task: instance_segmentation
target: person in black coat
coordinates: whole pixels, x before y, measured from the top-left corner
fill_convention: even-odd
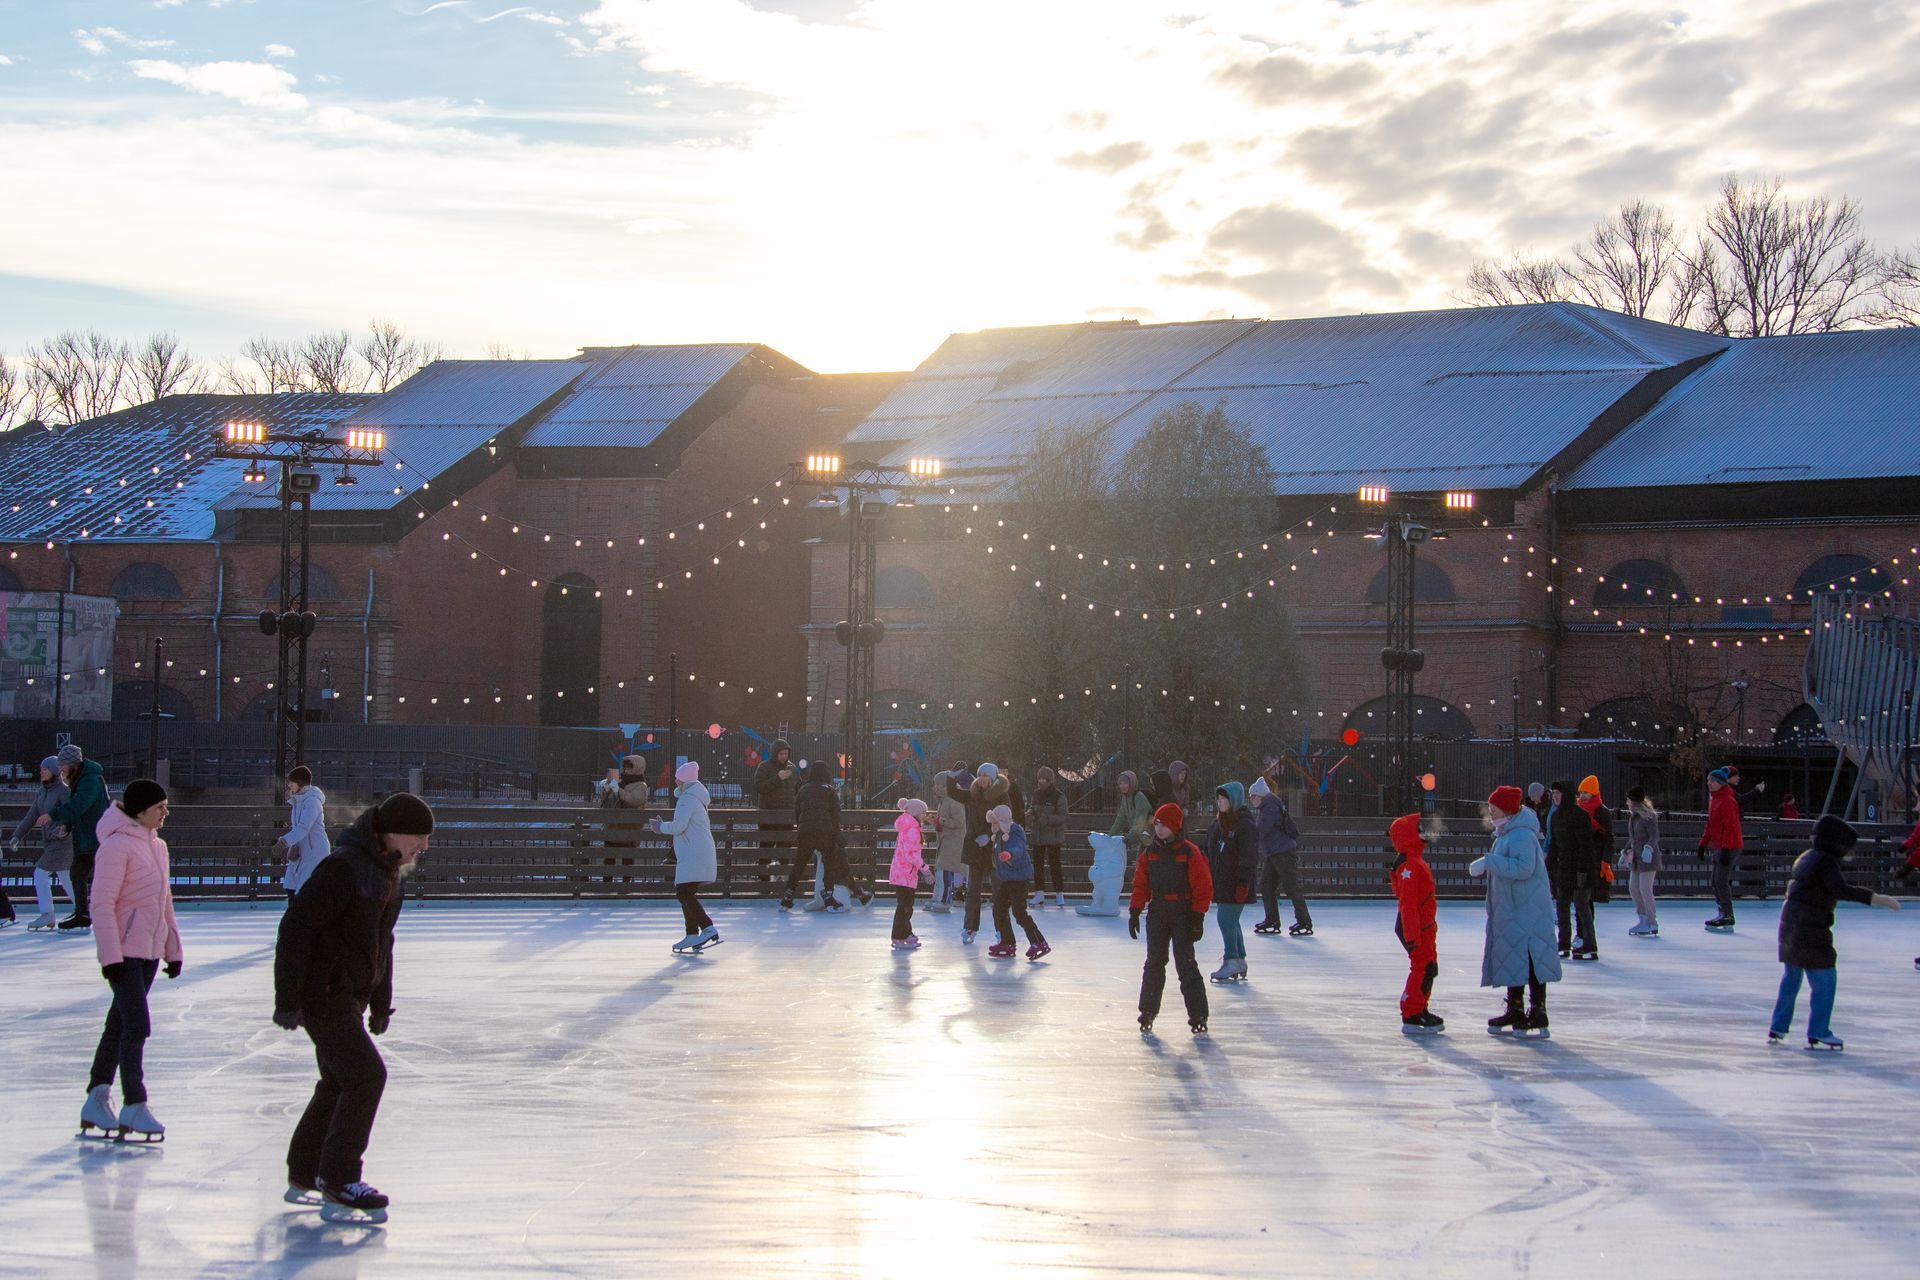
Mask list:
[[[1561,781],[1553,784],[1554,807],[1546,839],[1550,880],[1556,902],[1559,954],[1565,958],[1578,950],[1583,958],[1596,945],[1593,916],[1593,882],[1597,869],[1598,844],[1594,819],[1578,805],[1572,781]],[[1578,949],[1572,928],[1577,925]]]
[[[289,1200],[384,1217],[387,1198],[363,1182],[362,1161],[386,1082],[386,1067],[371,1038],[387,1031],[393,1012],[393,933],[402,904],[402,881],[428,847],[434,821],[431,809],[415,795],[399,792],[364,812],[340,837],[289,904],[279,927],[274,967],[274,1023],[288,1031],[304,1027],[315,1048],[320,1077],[288,1150]]]
[[[1784,969],[1769,1032],[1769,1043],[1783,1043],[1791,1023],[1803,975],[1813,994],[1808,1036],[1808,1049],[1841,1050],[1844,1043],[1831,1034],[1830,1019],[1837,986],[1837,957],[1832,934],[1835,907],[1840,900],[1899,910],[1897,899],[1847,883],[1840,864],[1859,841],[1855,829],[1835,815],[1823,815],[1814,826],[1813,847],[1796,859],[1779,922],[1779,957]]]
[[[864,904],[871,900],[872,890],[855,880],[841,842],[841,810],[832,765],[826,760],[814,760],[807,770],[806,780],[795,793],[796,842],[795,853],[787,885],[779,904],[784,911],[791,908],[804,874],[811,873],[816,852],[822,860],[824,906],[835,912],[846,906],[835,893],[835,885],[843,885]]]

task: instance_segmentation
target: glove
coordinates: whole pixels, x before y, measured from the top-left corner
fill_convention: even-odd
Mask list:
[[[1189,912],[1191,940],[1197,943],[1203,938],[1206,918],[1204,913],[1198,912]]]
[[[1476,878],[1484,877],[1487,869],[1485,856],[1472,860],[1467,869],[1469,875]]]
[[[12,854],[18,854],[20,847],[19,839],[15,838],[9,840],[7,846],[8,852]]]
[[[165,976],[169,979],[177,979],[183,971],[184,966],[182,961],[168,961],[164,967]]]
[[[378,1011],[370,1013],[368,1019],[368,1028],[370,1033],[375,1036],[380,1036],[389,1028],[392,1014],[392,1010]]]
[[[298,1010],[290,1009],[276,1009],[272,1016],[272,1020],[276,1026],[289,1031],[298,1029],[301,1024],[301,1016]]]
[[[128,965],[125,960],[102,966],[101,971],[104,978],[111,982],[117,980],[127,972]]]
[[[1137,910],[1130,911],[1128,928],[1130,938],[1137,940],[1140,935],[1140,923],[1141,913]]]
[[[1910,879],[1914,874],[1915,868],[1910,864],[1903,864],[1894,874],[1894,878],[1903,881]]]
[[[1870,902],[1872,906],[1898,911],[1902,908],[1899,900],[1889,895],[1874,893]]]

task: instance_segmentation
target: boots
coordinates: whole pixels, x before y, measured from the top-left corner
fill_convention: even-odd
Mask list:
[[[1524,1038],[1550,1039],[1549,1023],[1544,994],[1532,1002],[1523,1025],[1517,1029],[1516,1033]]]
[[[1490,1035],[1520,1034],[1527,1020],[1523,1002],[1523,988],[1513,987],[1507,990],[1505,1011],[1499,1016],[1489,1020],[1487,1026]]]

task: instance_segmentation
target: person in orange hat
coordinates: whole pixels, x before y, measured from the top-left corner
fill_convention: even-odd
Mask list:
[[[1139,1000],[1139,1024],[1143,1035],[1150,1035],[1161,1003],[1170,951],[1176,968],[1193,1035],[1207,1035],[1208,996],[1194,953],[1212,900],[1213,884],[1209,863],[1198,847],[1181,835],[1186,815],[1177,803],[1164,803],[1154,813],[1150,826],[1152,839],[1136,861],[1129,924],[1129,936],[1138,939],[1143,911],[1147,917],[1148,948]]]
[[[1437,908],[1434,876],[1425,859],[1426,843],[1421,833],[1419,814],[1407,814],[1395,820],[1388,829],[1391,843],[1400,856],[1392,868],[1391,883],[1399,907],[1394,929],[1409,957],[1409,974],[1400,1002],[1403,1034],[1432,1034],[1445,1030],[1445,1023],[1427,1008],[1437,973]]]

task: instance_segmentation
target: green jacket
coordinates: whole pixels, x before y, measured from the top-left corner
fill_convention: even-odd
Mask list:
[[[100,842],[95,828],[109,805],[102,767],[97,761],[85,760],[73,784],[69,799],[51,812],[52,821],[67,824],[71,830],[76,854],[86,856],[97,852]]]
[[[1137,852],[1144,844],[1151,815],[1151,809],[1145,794],[1137,790],[1133,794],[1121,797],[1113,824],[1107,834],[1125,836],[1130,846]]]

